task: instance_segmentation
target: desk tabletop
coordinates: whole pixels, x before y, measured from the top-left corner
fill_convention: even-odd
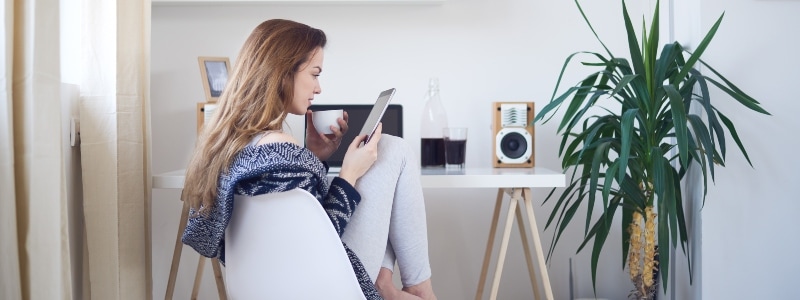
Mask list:
[[[468,168],[461,170],[448,170],[443,168],[429,169],[423,169],[421,173],[422,188],[500,188],[523,187],[564,187],[566,182],[565,174],[548,169],[539,167],[529,168],[487,168]],[[185,170],[177,170],[154,175],[152,179],[152,187],[164,189],[179,189],[183,187],[185,177]]]
[[[441,168],[433,169],[422,169],[421,180],[423,188],[500,188],[523,187],[564,187],[566,180],[564,174],[548,169],[539,167],[529,168],[493,168],[489,167],[481,168],[468,168],[461,170],[453,170]]]

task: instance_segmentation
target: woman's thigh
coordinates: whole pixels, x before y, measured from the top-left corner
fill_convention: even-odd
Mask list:
[[[385,255],[389,233],[394,199],[398,180],[404,166],[407,148],[404,141],[400,138],[384,134],[381,138],[379,146],[378,159],[368,172],[357,181],[356,188],[361,196],[361,201],[352,216],[342,236],[342,240],[356,253],[374,282],[376,279]]]

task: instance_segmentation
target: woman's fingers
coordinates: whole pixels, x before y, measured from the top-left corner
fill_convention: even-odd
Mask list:
[[[371,140],[370,138],[369,144],[374,145],[375,148],[377,148],[377,144],[380,140],[382,135],[382,122],[379,122],[377,127],[376,128],[376,129],[372,135]]]
[[[358,135],[360,136],[356,136],[349,146],[348,149],[348,151],[358,149],[361,143],[365,140],[367,136],[365,135]]]
[[[344,112],[343,118],[341,118],[337,119],[337,123],[339,124],[340,128],[342,134],[344,134],[348,131],[349,127],[348,122],[349,118],[347,112]]]

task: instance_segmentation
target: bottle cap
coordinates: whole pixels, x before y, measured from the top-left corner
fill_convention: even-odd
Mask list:
[[[438,78],[434,77],[431,77],[429,81],[429,88],[432,89],[438,89],[439,85],[439,81]]]

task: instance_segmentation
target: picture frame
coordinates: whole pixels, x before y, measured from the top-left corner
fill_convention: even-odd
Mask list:
[[[223,91],[230,75],[230,61],[228,57],[216,57],[200,56],[198,60],[206,101],[212,103],[217,102]]]

